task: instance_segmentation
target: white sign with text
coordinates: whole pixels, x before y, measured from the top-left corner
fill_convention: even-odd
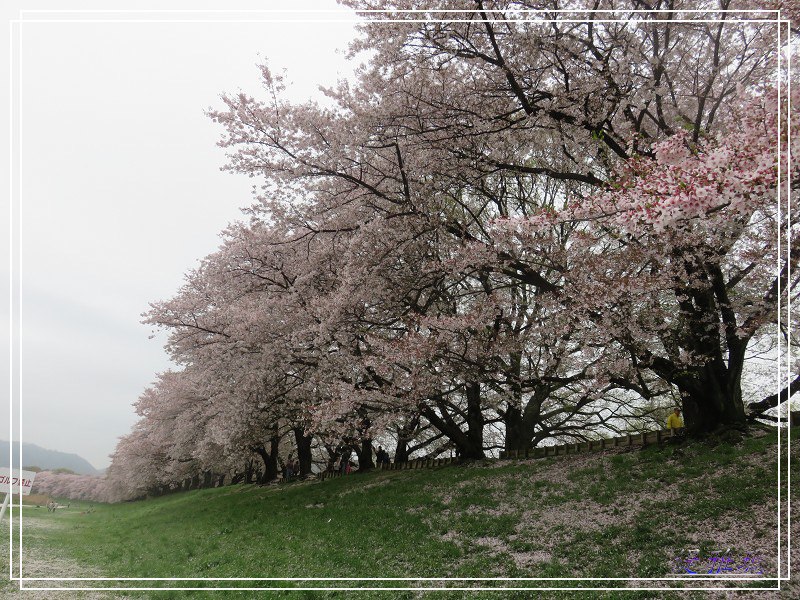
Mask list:
[[[11,483],[11,493],[16,494],[21,492],[22,495],[30,495],[34,478],[36,473],[32,471],[20,470],[15,469],[11,470],[5,467],[0,467],[0,493],[9,493],[8,483]]]

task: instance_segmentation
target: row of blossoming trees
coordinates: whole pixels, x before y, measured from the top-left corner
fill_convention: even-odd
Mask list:
[[[190,274],[174,299],[154,304],[145,321],[169,331],[168,351],[180,369],[161,374],[135,405],[141,421],[120,441],[107,476],[106,498],[129,498],[180,487],[277,476],[280,460],[294,453],[304,474],[347,447],[357,454],[360,468],[373,467],[372,443],[382,442],[398,460],[451,452],[474,459],[498,449],[523,449],[555,439],[583,439],[626,429],[656,427],[672,406],[680,405],[692,433],[745,425],[748,417],[783,403],[800,384],[800,378],[778,394],[774,374],[745,399],[742,382],[785,355],[792,323],[785,307],[797,284],[798,226],[786,200],[798,187],[796,111],[790,113],[785,55],[773,13],[723,11],[751,8],[743,2],[595,1],[592,12],[558,12],[561,2],[478,1],[470,12],[442,13],[464,5],[446,0],[427,12],[403,13],[404,5],[348,0],[344,4],[369,12],[351,52],[366,59],[356,78],[326,91],[326,104],[287,102],[284,80],[263,67],[264,99],[231,94],[211,117],[225,129],[221,145],[230,150],[227,169],[253,177],[257,183],[248,221],[228,227],[221,247]]]

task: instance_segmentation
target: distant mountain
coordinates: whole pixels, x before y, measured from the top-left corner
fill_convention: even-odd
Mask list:
[[[68,468],[78,474],[91,475],[99,475],[103,472],[95,469],[88,461],[76,454],[46,449],[31,443],[22,443],[22,466],[37,466],[45,470],[50,470],[58,468]],[[7,441],[0,440],[0,467],[9,465],[9,445]],[[14,466],[18,465],[18,444],[14,441]]]

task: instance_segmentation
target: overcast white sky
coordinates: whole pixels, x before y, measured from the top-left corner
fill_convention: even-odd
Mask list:
[[[163,350],[164,337],[149,340],[150,328],[138,323],[149,302],[171,297],[180,285],[185,272],[218,246],[218,234],[250,201],[251,179],[218,171],[225,156],[215,145],[221,131],[203,113],[210,106],[219,106],[219,94],[241,89],[255,95],[262,93],[256,64],[267,60],[273,69],[286,68],[298,101],[315,94],[318,84],[328,85],[348,72],[341,51],[353,34],[353,24],[311,21],[354,18],[332,0],[302,2],[303,9],[339,9],[345,13],[259,14],[232,13],[88,14],[25,13],[15,48],[19,79],[9,84],[9,60],[4,61],[4,81],[13,94],[13,112],[9,114],[9,94],[4,94],[6,140],[12,126],[12,145],[2,149],[4,176],[14,169],[12,191],[14,258],[10,261],[8,243],[1,249],[4,340],[9,330],[9,269],[21,279],[21,295],[13,300],[19,310],[21,367],[9,368],[9,346],[0,350],[5,381],[18,374],[23,423],[22,439],[48,448],[78,453],[100,469],[107,466],[118,437],[127,433],[136,420],[131,405],[157,374],[171,366]],[[300,2],[274,1],[223,3],[151,3],[159,9],[287,9]],[[58,3],[19,2],[2,9],[7,19],[17,18],[18,9],[56,8]],[[239,23],[130,22],[139,19],[172,19],[245,20]],[[132,9],[124,4],[76,2],[69,9]],[[0,439],[19,436],[15,416],[14,431],[9,433],[7,404],[2,408]],[[78,23],[76,19],[115,19],[129,22]],[[255,22],[262,19],[296,19],[304,22]],[[7,207],[3,214],[7,233],[10,214]],[[8,403],[9,386],[5,384],[3,400]]]

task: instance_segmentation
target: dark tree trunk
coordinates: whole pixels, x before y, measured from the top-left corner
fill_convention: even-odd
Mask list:
[[[213,476],[212,471],[208,470],[204,472],[203,476],[203,480],[202,487],[207,488],[212,486],[212,482]]]
[[[746,428],[746,420],[741,391],[741,369],[729,369],[725,365],[713,362],[691,371],[692,377],[680,380],[677,385],[681,391],[685,425],[690,435],[702,435],[724,427]]]
[[[305,476],[311,473],[312,469],[312,435],[304,435],[304,429],[300,427],[293,428],[298,453],[298,457],[300,468],[300,475]]]
[[[409,446],[419,425],[420,415],[414,415],[410,421],[397,429],[397,436],[398,436],[396,448],[394,454],[394,462],[399,463],[408,462],[410,454]]]
[[[253,451],[260,456],[265,466],[265,474],[266,472],[266,466],[271,462],[271,458],[269,454],[263,446],[259,446],[257,447],[253,447]],[[260,483],[265,483],[272,480],[265,477],[257,481]]]
[[[520,382],[521,370],[521,353],[510,353],[509,358],[510,368],[506,374],[507,378],[511,383],[511,397],[510,402],[506,410],[502,415],[505,427],[505,451],[524,451],[529,447],[533,432],[530,427],[526,427],[530,419],[526,420],[522,410],[523,398]]]
[[[265,483],[273,480],[278,477],[278,463],[277,459],[278,451],[279,438],[276,432],[270,440],[270,448],[268,452],[264,445],[256,446],[251,448],[254,452],[260,456],[264,465],[264,469],[260,478],[260,483]]]
[[[338,456],[337,449],[326,443],[324,445],[328,455],[326,467],[326,471],[333,472],[333,467]]]
[[[408,444],[409,440],[406,438],[398,436],[398,440],[396,448],[394,454],[394,462],[399,463],[408,462],[409,458],[409,448]]]
[[[466,431],[462,430],[451,414],[446,403],[441,399],[436,400],[436,405],[439,410],[439,414],[430,406],[425,406],[421,411],[422,415],[454,444],[458,456],[463,459],[477,459],[485,457],[483,446],[483,435],[484,421],[480,401],[480,383],[472,382],[466,385],[466,393],[467,407],[465,423]]]
[[[553,389],[545,384],[535,388],[523,410],[515,406],[509,406],[503,416],[506,428],[505,451],[525,451],[531,448],[544,437],[548,437],[546,432],[541,428],[537,437],[537,426],[541,425],[541,407]],[[517,401],[521,404],[522,396],[520,391]]]
[[[226,476],[226,474],[222,473],[224,474],[220,474],[217,482],[216,487],[223,487]]]
[[[280,439],[278,433],[277,425],[274,430],[273,435],[270,440],[270,459],[268,463],[265,463],[265,472],[264,476],[266,480],[270,481],[278,477],[279,472],[278,467],[278,452]]]
[[[676,298],[681,314],[686,323],[681,338],[681,344],[696,356],[706,358],[705,365],[696,367],[681,367],[668,360],[655,358],[651,363],[655,371],[680,389],[682,399],[685,425],[689,435],[701,435],[724,427],[747,428],[741,390],[741,378],[748,337],[740,337],[737,317],[730,305],[729,291],[725,283],[725,278],[718,263],[700,257],[705,255],[705,248],[676,249],[687,275],[699,283],[688,287],[681,285],[675,288]],[[709,327],[709,323],[724,325],[724,333],[716,327]]]
[[[510,451],[515,450],[519,451],[524,450],[528,447],[531,438],[526,435],[522,417],[522,413],[520,409],[514,406],[509,406],[502,417],[505,425],[505,451]]]
[[[480,391],[480,384],[476,382],[472,382],[467,385],[466,391],[467,403],[467,423],[466,442],[461,449],[461,457],[465,459],[473,459],[484,458],[483,441],[483,435],[484,421],[481,408]]]
[[[359,465],[359,471],[362,472],[374,469],[375,465],[373,459],[372,439],[366,438],[361,438],[361,442],[360,445],[355,445],[354,448],[358,457]]]

